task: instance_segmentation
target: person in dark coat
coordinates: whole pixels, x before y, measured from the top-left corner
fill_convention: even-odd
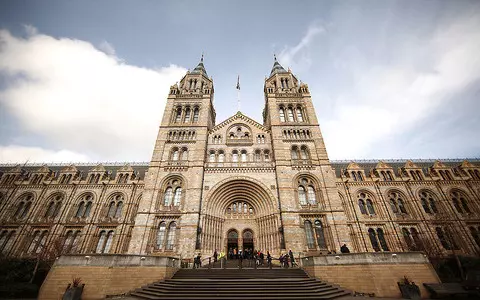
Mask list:
[[[214,259],[214,262],[218,262],[217,261],[218,254],[216,248],[213,255]]]
[[[298,264],[296,264],[292,250],[290,248],[288,255],[290,259],[291,265],[292,268],[295,264],[295,266]]]
[[[343,244],[340,249],[341,253],[350,253],[350,251],[346,244]]]
[[[271,267],[272,263],[272,258],[268,250],[267,252],[267,263],[268,267]]]

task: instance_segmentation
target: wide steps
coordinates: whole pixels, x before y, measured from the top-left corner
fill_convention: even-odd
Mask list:
[[[309,277],[303,270],[297,269],[180,269],[172,278],[145,286],[130,293],[131,296],[143,299],[221,299],[229,300],[268,299],[333,299],[351,294],[339,288]]]

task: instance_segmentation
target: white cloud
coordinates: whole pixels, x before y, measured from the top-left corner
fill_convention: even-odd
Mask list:
[[[86,41],[65,38],[57,39],[37,32],[28,26],[29,36],[25,39],[13,36],[7,30],[0,30],[0,73],[8,78],[8,84],[0,93],[0,105],[4,106],[20,123],[27,133],[43,137],[41,149],[33,149],[40,161],[44,152],[45,160],[67,157],[81,160],[86,157],[95,160],[149,160],[163,112],[169,86],[179,80],[185,73],[186,69],[173,65],[157,69],[140,68],[123,62],[116,56],[114,48],[106,42],[102,44],[103,52]],[[9,154],[7,158],[23,161],[29,158],[27,151],[18,151],[17,155]],[[21,145],[9,145],[8,150]]]
[[[417,156],[416,147],[420,148],[421,144],[414,145],[409,149],[403,149],[399,140],[397,149],[391,145],[400,134],[414,130],[423,130],[415,127],[439,109],[454,111],[458,103],[449,103],[453,96],[458,95],[470,84],[480,79],[480,60],[478,54],[480,50],[480,19],[476,18],[461,19],[447,26],[441,26],[431,38],[419,44],[415,37],[396,40],[398,46],[408,50],[393,58],[387,63],[382,63],[378,56],[375,61],[364,58],[357,61],[345,59],[342,66],[343,75],[353,77],[351,85],[336,93],[324,86],[315,82],[310,83],[311,89],[321,90],[332,99],[333,110],[321,122],[328,150],[332,158],[357,158],[388,157],[392,155]],[[419,155],[429,157],[446,152],[439,151],[435,148],[427,149]],[[420,69],[417,64],[427,52],[429,61],[428,68]],[[324,106],[323,99],[314,98],[318,107]],[[437,139],[445,138],[441,132],[436,132]],[[385,148],[396,149],[394,153],[385,152]],[[478,136],[478,132],[472,131],[472,137]],[[343,59],[339,55],[338,60]]]
[[[285,46],[279,54],[279,60],[285,67],[289,67],[294,68],[296,72],[300,72],[308,69],[312,63],[310,55],[309,50],[310,45],[315,41],[315,37],[322,33],[326,32],[325,27],[318,22],[314,22],[308,27],[306,34],[302,38],[298,44],[294,46]]]
[[[0,146],[0,161],[3,163],[21,163],[27,162],[31,163],[38,162],[36,163],[46,162],[44,163],[53,162],[86,162],[91,161],[87,156],[83,154],[65,150],[56,151],[46,150],[40,147],[7,146]]]

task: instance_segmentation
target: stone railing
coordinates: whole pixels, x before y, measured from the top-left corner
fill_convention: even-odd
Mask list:
[[[178,258],[141,255],[113,254],[85,254],[81,255],[65,255],[58,258],[53,266],[98,266],[107,267],[148,266],[162,267],[179,268],[180,263]]]

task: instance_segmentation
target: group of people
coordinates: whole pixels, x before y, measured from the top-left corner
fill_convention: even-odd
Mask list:
[[[290,249],[288,253],[284,254],[281,254],[279,258],[280,265],[285,268],[291,267],[298,266],[295,261],[295,259],[292,250]],[[289,264],[290,262],[290,266]]]

